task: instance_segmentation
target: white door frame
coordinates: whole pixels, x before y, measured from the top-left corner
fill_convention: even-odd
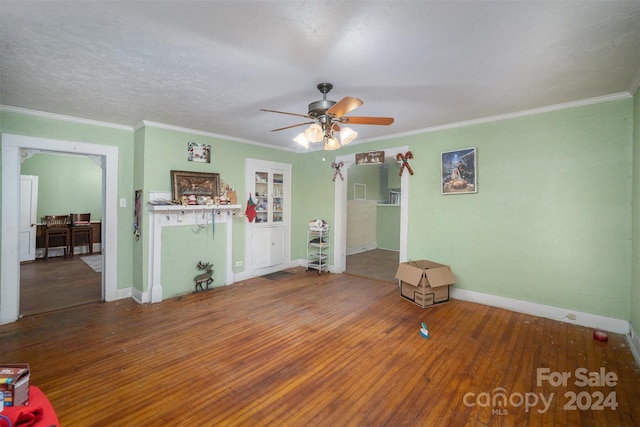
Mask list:
[[[337,156],[335,160],[336,163],[343,162],[343,166],[341,172],[343,179],[337,176],[335,180],[335,187],[334,250],[333,273],[343,273],[346,269],[347,221],[347,190],[348,170],[351,165],[355,163],[355,154],[347,154],[349,155]],[[408,213],[409,191],[409,173],[403,173],[401,177],[401,195],[400,218],[400,240],[399,261],[404,262],[408,261]],[[395,156],[399,153],[405,154],[409,150],[408,146],[383,149],[385,150],[385,156]]]
[[[117,294],[117,257],[118,237],[117,214],[118,162],[118,147],[86,143],[10,134],[2,135],[2,207],[1,218],[2,224],[0,274],[0,324],[15,322],[19,317],[20,285],[19,245],[19,209],[21,150],[39,150],[43,152],[59,152],[92,156],[102,159],[103,186],[102,221],[102,251],[104,258],[102,297],[106,301],[116,300]]]
[[[19,224],[21,236],[28,232],[28,245],[19,245],[19,262],[36,260],[36,238],[38,221],[37,216],[37,202],[39,177],[32,175],[21,175],[20,194],[21,195]],[[22,186],[25,181],[30,182],[28,203],[29,219],[24,218],[25,210],[25,199]],[[24,239],[20,238],[20,242],[24,243]]]

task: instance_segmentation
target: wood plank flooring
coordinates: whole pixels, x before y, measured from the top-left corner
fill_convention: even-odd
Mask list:
[[[102,299],[102,274],[95,272],[81,260],[82,256],[77,255],[72,257],[51,257],[46,260],[38,259],[32,262],[21,264],[20,269],[20,315],[32,315],[67,308],[98,301]]]
[[[640,426],[640,373],[623,335],[609,334],[609,343],[593,341],[591,329],[457,300],[424,310],[400,298],[395,284],[349,275],[317,275],[298,268],[288,277],[274,281],[258,278],[197,294],[192,294],[155,304],[139,305],[131,300],[92,304],[22,319],[16,323],[0,326],[0,353],[2,362],[30,362],[32,370],[31,383],[40,387],[52,401],[63,426],[401,426]],[[575,385],[577,368],[592,372],[616,374],[616,385]],[[571,373],[567,385],[538,384],[537,368],[548,368],[550,373]],[[615,392],[616,409],[591,410],[599,392],[607,396]],[[565,408],[571,392],[581,396],[578,404],[589,409]],[[426,322],[432,336],[426,340],[419,335],[420,322]],[[502,392],[507,398],[505,406],[495,399]],[[550,403],[546,408],[540,400],[540,394]],[[533,406],[533,393],[539,398]]]

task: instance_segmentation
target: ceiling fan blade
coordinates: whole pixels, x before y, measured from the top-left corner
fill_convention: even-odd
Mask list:
[[[366,117],[351,116],[347,117],[340,117],[340,123],[371,125],[390,125],[394,122],[394,118],[388,117]]]
[[[312,118],[307,115],[298,114],[294,113],[284,112],[275,110],[265,109],[260,109],[260,111],[276,113],[283,114],[291,115],[301,117],[308,118]]]
[[[358,107],[364,103],[360,99],[352,97],[345,97],[335,104],[326,111],[327,114],[339,118],[345,114],[346,114]]]
[[[340,123],[348,123],[352,125],[376,125],[389,126],[393,121],[393,117],[364,117],[351,116],[347,117],[340,117]]]
[[[272,132],[274,132],[288,129],[296,127],[305,125],[309,125],[314,123],[316,123],[312,121],[312,122],[301,123],[289,126],[276,129],[273,129]]]

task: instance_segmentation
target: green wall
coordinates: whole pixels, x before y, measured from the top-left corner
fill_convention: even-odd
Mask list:
[[[132,286],[146,291],[148,249],[145,235],[137,242],[132,235],[133,190],[169,191],[171,169],[216,172],[236,190],[243,206],[248,193],[244,186],[244,159],[248,157],[292,164],[292,260],[305,258],[305,226],[310,219],[321,218],[333,221],[335,200],[332,161],[339,155],[407,145],[415,157],[410,162],[415,175],[410,176],[408,258],[430,259],[451,265],[460,288],[631,321],[635,329],[639,330],[640,268],[634,261],[640,234],[632,225],[638,216],[638,186],[633,187],[633,171],[638,176],[640,155],[632,147],[640,144],[638,135],[638,97],[491,122],[348,146],[337,151],[298,154],[206,136],[148,126],[132,132],[12,113],[0,112],[0,131],[5,132],[119,146],[119,197],[128,199],[127,208],[119,208],[118,287]],[[440,195],[440,152],[476,146],[478,153],[478,190],[476,194]],[[183,293],[195,274],[193,263],[208,251],[218,252],[217,240],[207,238],[191,247],[189,227],[178,227],[163,234],[163,252],[180,248],[180,262],[163,264],[163,269],[178,269],[171,281],[186,280],[181,284],[163,283],[168,292]],[[186,162],[187,141],[212,144],[212,164]],[[244,219],[233,219],[233,262],[244,260]],[[224,270],[215,259],[216,274]]]
[[[635,91],[633,107],[634,126],[633,143],[634,147],[633,156],[634,161],[633,176],[633,215],[632,228],[633,232],[632,236],[633,246],[633,273],[631,283],[631,294],[630,301],[631,307],[630,322],[636,334],[640,334],[640,263],[639,259],[640,253],[640,185],[637,184],[640,178],[640,91]]]
[[[118,288],[129,288],[133,286],[133,280],[132,243],[133,239],[132,228],[133,206],[132,192],[133,174],[133,132],[115,126],[111,127],[86,123],[71,122],[67,120],[58,120],[54,118],[28,114],[0,111],[0,132],[59,140],[98,144],[118,147],[118,198],[125,198],[127,202],[127,207],[118,209],[118,271],[117,276]]]
[[[163,292],[163,298],[189,293],[195,290],[194,277],[204,272],[195,268],[200,261],[213,264],[214,276],[214,281],[209,287],[223,286],[225,281],[225,273],[226,257],[225,244],[226,224],[215,224],[215,228],[210,225],[203,229],[196,226],[184,226],[162,227],[162,245],[161,254],[162,260],[170,260],[170,262],[162,262],[161,273]]]
[[[559,111],[429,134],[407,139],[416,160],[411,183],[421,183],[412,193],[409,215],[409,257],[433,259],[452,266],[460,288],[618,318],[628,318],[631,262],[630,228],[631,220],[631,102],[626,100]],[[478,160],[478,194],[440,195],[440,151],[477,146]]]
[[[413,259],[429,259],[451,265],[459,288],[622,319],[630,318],[631,271],[632,99],[614,101],[427,133],[343,148],[339,154],[407,145],[415,157],[410,162],[415,175],[410,176],[408,258]],[[440,152],[476,146],[478,153],[478,194],[440,195]]]
[[[400,206],[386,205],[377,207],[377,218],[376,237],[377,247],[381,249],[400,251]]]
[[[247,157],[295,164],[296,154],[259,146],[236,142],[232,142],[213,137],[187,133],[176,130],[146,126],[143,135],[139,129],[136,134],[136,156],[135,163],[141,167],[143,172],[136,180],[144,190],[143,218],[147,218],[148,207],[147,200],[149,191],[171,191],[170,170],[177,170],[214,173],[218,173],[223,182],[236,190],[238,201],[245,208],[249,190],[245,189],[245,161]],[[174,246],[184,248],[177,254],[176,264],[187,265],[194,273],[191,280],[198,272],[193,268],[204,254],[186,244],[193,237],[189,227],[179,227],[167,233],[167,238],[163,237],[163,250]],[[234,216],[231,222],[233,236],[232,263],[235,274],[244,271],[244,267],[235,267],[236,261],[244,261],[245,247],[245,227],[246,217]],[[211,145],[211,163],[191,162],[187,160],[187,142]],[[145,281],[135,284],[141,290],[147,290],[146,268],[148,257],[148,237],[143,236],[147,229],[143,226],[142,233],[141,254],[137,256],[144,261],[136,268],[135,277],[143,277]],[[214,258],[214,266],[217,277],[213,285],[220,286],[224,284],[224,245],[221,254],[209,254],[207,258]],[[184,286],[173,286],[163,283],[163,297],[165,298],[184,293]],[[224,242],[225,237],[222,231],[216,230],[216,235],[221,235],[213,243],[208,241],[207,248],[218,248],[218,242]],[[298,203],[295,190],[292,189],[292,212]],[[297,173],[295,165],[292,169],[292,181],[295,183]],[[292,228],[292,238],[297,238],[298,229]]]
[[[42,220],[45,215],[67,215],[71,213],[91,213],[91,221],[100,221],[102,217],[102,168],[88,157],[71,156],[55,154],[37,153],[22,163],[20,172],[24,175],[33,175],[38,176],[38,194],[37,217]]]

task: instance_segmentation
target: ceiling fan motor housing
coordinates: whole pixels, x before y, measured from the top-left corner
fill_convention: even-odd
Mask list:
[[[319,118],[324,124],[327,120],[326,117],[323,121],[321,116],[324,116],[327,110],[337,103],[326,99],[326,95],[334,86],[330,83],[319,83],[317,86],[318,90],[324,95],[322,100],[310,103],[308,109],[308,115],[313,118]]]
[[[309,104],[309,108],[308,115],[313,118],[318,118],[324,115],[329,108],[330,108],[337,103],[335,101],[327,100],[322,100],[314,102]]]

